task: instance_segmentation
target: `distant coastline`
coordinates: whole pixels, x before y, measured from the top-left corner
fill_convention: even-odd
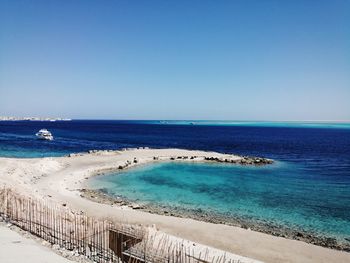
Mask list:
[[[23,117],[5,116],[0,116],[0,121],[70,121],[73,119],[65,118],[58,118],[40,117]]]

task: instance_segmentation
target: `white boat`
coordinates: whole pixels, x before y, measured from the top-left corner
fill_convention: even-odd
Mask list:
[[[52,136],[51,132],[46,129],[41,129],[40,131],[35,134],[38,139],[49,140],[53,140],[53,136]]]

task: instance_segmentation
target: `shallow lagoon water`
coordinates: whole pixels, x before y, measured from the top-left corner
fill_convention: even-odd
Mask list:
[[[279,225],[320,235],[335,237],[341,240],[350,237],[350,214],[349,205],[350,187],[338,182],[316,179],[317,175],[313,175],[298,166],[279,162],[272,165],[253,167],[227,164],[187,163],[175,162],[171,163],[161,163],[145,165],[122,172],[118,172],[91,179],[90,184],[95,189],[102,189],[111,195],[119,196],[144,204],[156,204],[171,207],[182,207],[191,210],[207,211],[227,216],[243,218],[278,226]]]

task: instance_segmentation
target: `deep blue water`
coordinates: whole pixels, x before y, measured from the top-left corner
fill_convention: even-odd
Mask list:
[[[138,168],[130,174],[123,175],[115,182],[122,184],[133,182],[136,187],[131,198],[154,201],[191,206],[221,211],[230,211],[234,214],[245,215],[297,226],[302,225],[311,229],[344,237],[350,237],[350,130],[345,123],[340,126],[324,124],[307,126],[294,123],[289,124],[239,123],[228,125],[205,123],[194,125],[180,122],[170,123],[127,121],[82,121],[60,122],[30,122],[0,122],[0,156],[23,157],[57,156],[94,149],[117,149],[125,147],[133,147],[146,146],[156,148],[167,148],[172,147],[190,149],[196,149],[267,157],[277,160],[277,164],[262,168],[240,167],[218,167],[167,165]],[[34,135],[41,128],[48,128],[55,137],[54,141],[37,141]],[[168,199],[161,193],[165,190],[182,194],[173,200]],[[186,199],[195,201],[186,204]],[[171,177],[169,171],[178,176]],[[203,181],[202,177],[211,179]],[[156,178],[151,174],[157,174]]]

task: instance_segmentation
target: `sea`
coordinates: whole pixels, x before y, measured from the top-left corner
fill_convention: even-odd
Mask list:
[[[144,204],[156,204],[163,207],[184,209],[236,218],[282,226],[318,235],[335,238],[339,241],[350,244],[350,123],[304,122],[176,121],[121,121],[99,120],[74,120],[70,121],[43,122],[39,121],[0,121],[0,157],[32,158],[58,156],[95,149],[116,149],[141,147],[160,148],[175,148],[192,149],[270,158],[276,161],[272,165],[260,166],[247,166],[200,163],[180,163],[174,162],[145,165],[122,172],[111,173],[95,178],[91,181],[92,186],[103,189],[106,193]],[[51,141],[36,140],[35,133],[44,127],[52,132],[55,139]]]

